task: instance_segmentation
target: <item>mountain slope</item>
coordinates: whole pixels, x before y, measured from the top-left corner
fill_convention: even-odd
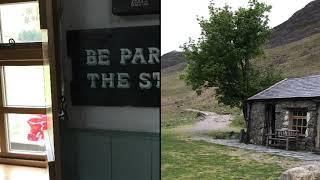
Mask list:
[[[298,77],[310,75],[320,74],[320,33],[318,33],[306,38],[287,44],[273,48],[267,49],[265,51],[265,58],[261,58],[257,60],[257,64],[261,69],[268,66],[272,66],[282,71],[283,75],[287,77]]]
[[[291,17],[286,21],[274,28],[272,34],[270,42],[270,47],[274,47],[287,44],[310,36],[320,32],[320,0],[315,0],[306,5],[305,7],[298,11]]]
[[[165,68],[179,64],[185,62],[185,58],[183,56],[182,52],[175,51],[171,51],[171,52],[165,54],[161,56],[161,69],[165,69]]]
[[[257,59],[255,63],[259,68],[263,68],[267,67],[272,66],[278,69],[282,72],[285,77],[298,77],[317,74],[320,74],[320,32],[311,36],[304,38],[303,39],[272,48],[265,49],[265,56]],[[163,74],[171,73],[176,72],[181,72],[186,67],[186,63],[184,59],[180,59],[176,61],[171,64],[166,62],[171,60],[168,58],[162,58],[162,63],[165,62],[166,66],[161,70]]]

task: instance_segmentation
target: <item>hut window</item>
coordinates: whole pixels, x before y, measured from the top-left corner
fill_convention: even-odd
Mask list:
[[[297,109],[299,110],[294,110],[292,111],[291,120],[291,129],[296,130],[298,130],[300,134],[305,134],[307,127],[307,110],[301,109]]]

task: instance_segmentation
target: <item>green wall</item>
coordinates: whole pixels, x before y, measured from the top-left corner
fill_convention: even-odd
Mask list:
[[[88,130],[64,129],[62,135],[62,151],[63,173],[63,179],[70,180],[158,180],[160,177],[160,142],[159,134],[155,133],[143,133],[121,132],[112,131]]]

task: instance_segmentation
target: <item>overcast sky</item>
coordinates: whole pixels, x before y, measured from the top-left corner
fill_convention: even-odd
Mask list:
[[[183,43],[187,42],[189,37],[193,39],[198,39],[200,32],[200,28],[196,19],[197,16],[201,16],[208,17],[208,10],[209,0],[161,0],[161,53],[164,54],[173,50],[181,51],[180,47]],[[270,18],[269,26],[273,27],[278,25],[285,21],[289,18],[298,10],[302,8],[306,5],[313,0],[260,0],[272,6],[271,14],[269,14]],[[215,4],[220,7],[223,7],[226,3],[234,9],[236,9],[241,6],[246,6],[248,1],[249,0],[214,0]]]

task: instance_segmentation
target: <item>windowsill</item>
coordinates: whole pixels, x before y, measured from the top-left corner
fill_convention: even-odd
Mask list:
[[[301,138],[305,138],[307,136],[304,134],[298,134],[298,137]]]
[[[0,60],[12,60],[10,61],[17,60],[38,60],[43,59],[42,44],[42,42],[33,42],[31,43],[16,43],[14,46],[6,48],[0,48]]]
[[[30,2],[37,1],[35,0],[0,0],[0,4],[6,4],[15,3]]]
[[[18,159],[30,160],[39,161],[46,161],[46,154],[38,155],[40,154],[34,155],[36,154],[24,154],[8,152],[9,153],[0,152],[0,158]]]
[[[0,156],[0,164],[14,165],[27,166],[32,167],[47,168],[48,166],[48,162],[46,161],[28,160],[23,159],[7,158],[1,158]]]

